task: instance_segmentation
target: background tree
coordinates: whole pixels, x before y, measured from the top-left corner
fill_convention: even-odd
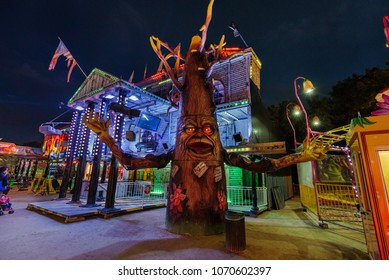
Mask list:
[[[370,116],[372,111],[377,110],[375,95],[384,89],[389,87],[389,58],[383,69],[377,68],[366,69],[364,75],[353,74],[349,77],[337,83],[328,94],[328,96],[320,96],[316,94],[304,97],[305,108],[310,119],[316,114],[320,119],[320,125],[316,127],[311,124],[310,125],[313,130],[323,132],[349,124],[353,118],[357,117],[359,112],[363,117]],[[289,102],[293,102],[297,104],[297,100],[289,100],[281,102],[277,105],[272,105],[268,107],[269,114],[274,126],[280,128],[281,135],[289,147],[293,148],[293,135],[292,130],[286,118],[286,106]],[[305,121],[303,115],[296,116],[291,113],[290,118],[295,128],[297,141],[301,142],[306,133],[305,128]]]
[[[273,126],[279,129],[281,139],[285,141],[288,149],[292,152],[294,148],[294,140],[293,131],[286,117],[286,106],[291,103],[288,107],[289,111],[289,117],[295,130],[297,143],[302,143],[306,136],[306,128],[304,115],[302,111],[297,115],[293,109],[294,105],[292,104],[298,105],[298,102],[294,100],[286,100],[288,101],[283,101],[277,105],[272,105],[267,108],[268,109],[269,117]],[[304,101],[306,111],[309,117],[310,127],[316,131],[328,131],[332,126],[329,109],[330,102],[328,98],[310,98]],[[315,115],[319,116],[320,120],[320,124],[316,126],[312,124],[312,120]]]
[[[312,130],[324,132],[335,128],[333,121],[332,111],[332,102],[329,97],[316,95],[307,99],[308,109],[308,114],[310,117],[310,125]],[[317,126],[311,122],[314,116],[318,116],[321,122]]]
[[[358,117],[358,111],[363,117],[370,116],[371,112],[377,109],[375,97],[376,94],[385,88],[389,87],[389,68],[387,64],[384,69],[374,68],[370,69],[366,69],[365,74],[363,75],[352,74],[352,76],[344,80],[337,83],[329,94],[330,96],[331,108],[330,112],[333,125],[337,127],[350,123],[352,118]]]

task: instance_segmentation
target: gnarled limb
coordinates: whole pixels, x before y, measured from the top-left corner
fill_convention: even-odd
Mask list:
[[[264,157],[258,162],[254,162],[247,158],[235,153],[228,153],[223,149],[223,156],[224,162],[230,165],[239,167],[248,170],[260,173],[276,171],[276,170],[287,167],[291,165],[303,162],[311,161],[316,160],[323,160],[330,147],[323,145],[322,141],[318,143],[318,139],[314,139],[309,145],[307,138],[304,143],[304,151],[300,153],[290,154],[292,155],[287,155],[278,159],[269,159]]]
[[[179,108],[179,103],[181,98],[181,94],[178,90],[177,91],[173,85],[172,88],[167,95],[167,98],[171,105],[168,110],[168,113],[171,107],[178,108]]]
[[[118,160],[125,168],[130,170],[148,168],[162,168],[166,166],[170,161],[172,156],[172,151],[166,154],[156,155],[148,155],[144,158],[138,158],[131,154],[125,153],[115,141],[109,134],[108,130],[110,123],[110,118],[105,121],[103,115],[100,116],[99,113],[95,113],[93,119],[93,114],[94,113],[90,112],[88,118],[84,114],[83,120],[86,126],[91,130],[96,133],[102,142],[106,144]]]
[[[322,139],[314,138],[310,143],[307,137],[303,143],[304,150],[301,154],[303,162],[304,161],[318,160],[322,160],[326,157],[326,153],[329,151],[330,147],[329,145],[323,145],[323,141]]]
[[[209,3],[207,10],[207,14],[205,23],[204,24],[200,29],[201,32],[202,30],[202,34],[201,43],[198,51],[201,52],[203,51],[205,44],[207,35],[207,31],[212,17],[212,9],[214,1],[215,0],[211,0]]]
[[[210,50],[206,52],[208,57],[211,53],[213,57],[213,60],[209,62],[209,65],[206,71],[206,76],[208,79],[211,75],[213,70],[213,66],[217,63],[220,62],[221,51],[223,47],[226,43],[224,41],[225,37],[223,34],[222,36],[218,46],[216,46],[212,44],[210,46]]]
[[[150,43],[154,51],[160,59],[173,83],[180,91],[182,87],[182,85],[178,80],[179,66],[181,58],[180,47],[180,43],[174,50],[170,48],[168,44],[166,43],[161,42],[157,37],[151,35],[150,39]],[[175,65],[174,66],[174,71],[171,67],[168,62],[168,59],[172,57],[176,57]],[[161,46],[165,47],[170,53],[165,56],[163,54],[161,48]]]
[[[210,44],[210,50],[208,50],[206,51],[207,55],[212,54],[214,58],[212,59],[216,62],[219,61],[221,51],[224,45],[226,44],[225,39],[225,35],[222,35],[222,36],[218,45]]]

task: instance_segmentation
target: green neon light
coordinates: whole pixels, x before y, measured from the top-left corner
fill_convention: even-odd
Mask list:
[[[92,73],[96,73],[110,79],[115,82],[120,80],[119,79],[119,78],[112,76],[107,73],[100,70],[96,68],[94,69],[93,69]]]
[[[150,194],[157,195],[165,194],[164,193],[164,191],[152,191],[154,192],[150,192]]]
[[[166,79],[166,80],[159,82],[158,85],[165,84],[163,83],[169,82],[172,80],[170,79]]]
[[[243,100],[230,103],[225,103],[217,105],[217,108],[220,109],[228,108],[232,107],[236,107],[240,106],[247,105],[249,104],[249,100],[247,99]]]
[[[115,82],[119,81],[120,79],[111,75],[96,68],[92,70],[92,71],[88,76],[86,79],[78,89],[71,99],[68,101],[68,105],[72,104],[76,99],[77,96],[78,98],[78,94],[79,92],[85,84],[87,80],[89,80],[91,76],[95,73],[99,75],[109,79]],[[95,94],[96,93],[101,91],[105,88],[103,87],[101,87],[79,98],[83,98],[88,97]]]

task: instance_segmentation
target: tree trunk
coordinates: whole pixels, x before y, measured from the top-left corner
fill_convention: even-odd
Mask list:
[[[215,112],[215,107],[210,89],[206,84],[205,69],[209,68],[205,52],[197,51],[196,39],[192,39],[192,43],[186,58],[184,73],[184,83],[181,90],[182,94],[182,100],[180,105],[181,117],[178,122],[177,128],[176,145],[172,162],[171,177],[169,188],[169,196],[167,208],[167,217],[166,222],[168,230],[179,234],[200,235],[210,235],[224,232],[224,213],[227,208],[226,197],[226,180],[222,154],[222,150]]]

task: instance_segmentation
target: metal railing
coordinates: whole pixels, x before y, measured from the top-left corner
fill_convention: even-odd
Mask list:
[[[134,182],[122,181],[117,183],[115,198],[118,199],[134,199],[139,198],[151,200],[156,200],[165,199],[165,194],[163,186],[156,186],[150,182],[144,181],[136,181]]]
[[[244,186],[227,186],[227,196],[228,208],[234,210],[247,210],[247,211],[251,209],[253,205],[253,196],[252,187]],[[267,187],[256,187],[257,199],[257,208],[267,208],[268,203],[267,198]]]
[[[116,187],[115,197],[115,201],[125,201],[139,204],[142,206],[149,204],[166,204],[165,193],[162,186],[156,186],[150,182],[140,181],[118,181]],[[99,183],[97,191],[97,199],[102,200],[106,197],[107,183]],[[83,186],[82,197],[86,197],[88,193],[88,186]]]
[[[116,186],[115,201],[123,200],[135,202],[137,201],[142,204],[166,202],[167,194],[166,196],[164,186],[160,185],[155,185],[150,182],[144,181],[118,181]],[[251,210],[253,206],[253,197],[252,188],[247,186],[227,186],[227,196],[228,208],[232,210],[247,211]],[[267,187],[256,187],[257,197],[257,207],[261,209],[267,208],[268,203],[267,198]],[[98,185],[97,196],[106,197],[107,183],[101,183]],[[83,185],[82,197],[86,197],[88,192],[88,187]]]
[[[349,222],[353,222],[362,223],[361,216],[359,212],[359,203],[352,185],[347,183],[321,183],[317,182],[315,186],[316,187],[319,216],[322,220],[333,221]]]

